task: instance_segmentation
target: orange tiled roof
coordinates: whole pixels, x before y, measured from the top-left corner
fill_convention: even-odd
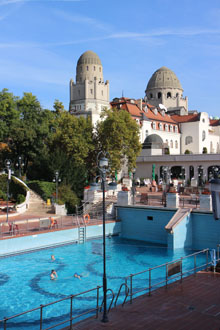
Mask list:
[[[199,114],[190,114],[188,115],[181,116],[179,115],[172,115],[172,118],[178,123],[192,122],[199,121]]]
[[[150,109],[148,107],[147,113],[145,113],[148,118],[154,120],[162,122],[166,122],[176,124],[178,123],[169,115],[165,113],[164,117],[160,112],[159,110],[157,114],[156,114]]]
[[[218,119],[210,119],[210,126],[219,126],[220,124],[220,120]]]

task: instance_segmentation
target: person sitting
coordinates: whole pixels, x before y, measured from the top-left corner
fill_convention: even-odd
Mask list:
[[[50,226],[51,230],[53,227],[54,229],[59,227],[58,226],[57,220],[52,217],[50,217],[50,223],[51,221]]]
[[[58,277],[58,276],[55,270],[51,270],[50,279],[53,280],[57,279]]]
[[[80,279],[81,280],[82,275],[80,275],[76,273],[75,272],[74,277]]]

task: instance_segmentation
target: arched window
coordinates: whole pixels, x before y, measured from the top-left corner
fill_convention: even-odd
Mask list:
[[[89,66],[87,66],[87,71],[89,71]]]
[[[179,93],[176,93],[176,97],[180,96],[179,95]]]
[[[168,92],[167,94],[167,98],[171,98],[171,92]]]
[[[154,121],[152,125],[154,130],[155,128],[156,130],[156,123]]]
[[[193,140],[192,136],[187,136],[185,139],[185,145],[187,145],[193,142]]]
[[[165,124],[165,131],[168,131],[168,124]]]
[[[175,144],[175,148],[178,149],[178,141],[176,139]]]
[[[101,67],[99,67],[99,71],[101,72]]]
[[[159,129],[162,130],[163,130],[163,124],[161,123],[159,123]]]
[[[174,126],[175,132],[176,133],[178,133],[178,126]]]
[[[173,132],[173,125],[170,125],[170,132]]]
[[[173,148],[173,140],[171,140],[170,143],[170,148]]]
[[[153,97],[153,94],[151,92],[150,94],[150,99],[154,98]]]
[[[166,139],[165,142],[167,146],[169,146],[168,139]]]
[[[206,133],[203,129],[202,134],[202,141],[204,141],[206,137]]]
[[[94,65],[94,71],[96,71],[96,67]]]
[[[162,95],[160,91],[158,94],[158,99],[160,99]]]

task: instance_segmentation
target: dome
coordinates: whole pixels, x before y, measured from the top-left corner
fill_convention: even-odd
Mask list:
[[[86,79],[89,81],[94,81],[95,79],[98,81],[103,81],[103,70],[102,66],[101,61],[98,55],[92,51],[85,51],[80,57],[77,63],[76,72],[76,82],[79,83],[83,83]]]
[[[142,148],[145,149],[161,149],[163,146],[163,141],[161,137],[159,135],[155,134],[150,134],[152,135],[147,136],[143,144]]]
[[[92,51],[89,50],[89,51],[84,52],[80,57],[77,63],[77,67],[78,65],[93,64],[102,65],[101,62],[101,61],[98,55]]]
[[[161,67],[161,68],[154,72],[154,73],[150,79],[147,86],[147,90],[165,88],[172,88],[179,89],[183,90],[179,80],[176,75],[173,71],[166,67]]]

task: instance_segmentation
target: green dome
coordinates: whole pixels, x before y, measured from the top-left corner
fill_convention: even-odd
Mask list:
[[[161,67],[161,68],[154,72],[154,73],[150,79],[147,86],[147,90],[165,88],[172,88],[179,89],[183,90],[179,80],[176,75],[173,71],[166,67]]]

